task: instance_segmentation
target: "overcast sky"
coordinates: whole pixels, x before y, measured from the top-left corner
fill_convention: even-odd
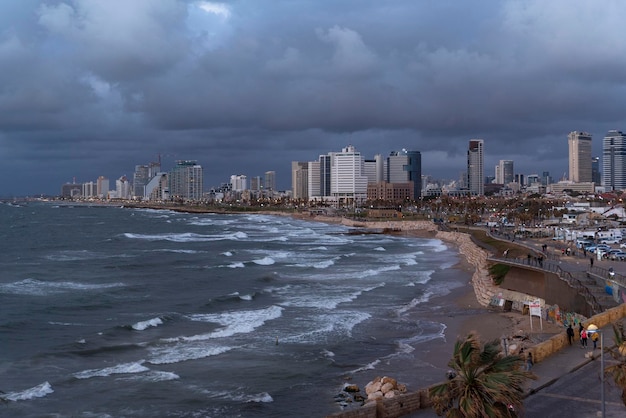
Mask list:
[[[626,130],[626,0],[525,0],[238,0],[219,2],[180,0],[18,0],[0,2],[0,196],[59,194],[63,183],[94,181],[100,174],[113,180],[125,175],[132,179],[134,167],[160,158],[166,171],[179,159],[194,159],[205,168],[205,189],[229,180],[231,174],[259,175],[276,170],[279,189],[291,188],[290,161],[310,161],[351,144],[367,158],[404,148],[422,152],[423,174],[455,180],[465,169],[468,140],[477,137],[485,140],[485,175],[493,175],[493,166],[501,159],[513,159],[516,173],[530,174],[548,171],[558,180],[567,170],[567,134],[575,129],[592,133],[594,155],[601,155],[601,141],[608,129]]]

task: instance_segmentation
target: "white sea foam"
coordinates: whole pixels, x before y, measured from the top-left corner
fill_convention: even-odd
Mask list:
[[[179,363],[180,362],[205,358],[218,355],[230,351],[233,347],[210,345],[204,341],[188,342],[177,341],[177,343],[154,347],[149,349],[150,355],[148,362],[155,365]]]
[[[231,251],[227,251],[222,253],[221,254],[228,257],[233,256],[233,253]]]
[[[163,322],[161,318],[157,317],[144,321],[138,322],[133,325],[132,326],[133,329],[141,331],[146,329],[149,327],[155,327],[159,325],[163,324]]]
[[[418,305],[429,301],[429,299],[433,296],[433,292],[428,291],[423,294],[417,298],[412,299],[409,303],[404,306],[400,308],[396,311],[399,316]]]
[[[188,317],[193,321],[198,321],[216,323],[224,327],[210,333],[188,337],[181,337],[176,340],[190,341],[229,337],[238,334],[244,334],[252,332],[257,328],[263,325],[268,321],[279,318],[282,314],[283,308],[278,306],[271,306],[267,308],[258,310],[224,312],[216,314],[195,314]]]
[[[243,232],[239,232],[215,235],[209,235],[185,232],[186,233],[173,233],[151,234],[124,233],[125,238],[152,241],[166,241],[182,243],[191,242],[207,242],[225,240],[238,240],[247,238],[247,234]]]
[[[271,265],[275,264],[275,260],[273,258],[269,257],[263,257],[265,258],[252,260],[252,262],[258,265]]]
[[[114,366],[106,368],[100,369],[94,369],[82,371],[74,374],[74,377],[81,379],[86,379],[96,377],[105,377],[116,374],[129,374],[140,373],[145,372],[150,370],[142,364],[143,360],[139,362],[121,364]]]
[[[3,395],[6,400],[13,401],[20,401],[27,400],[44,397],[49,394],[53,393],[54,391],[48,381],[32,388],[23,391],[17,392],[10,392]]]
[[[243,268],[245,267],[244,263],[240,262],[234,262],[236,263],[232,263],[228,265],[227,266],[227,267],[232,268]]]
[[[153,251],[162,252],[178,253],[185,254],[196,254],[200,253],[200,252],[196,250],[182,249],[159,249]]]
[[[234,391],[221,391],[219,392],[206,392],[209,396],[213,398],[228,399],[234,401],[238,403],[268,403],[273,402],[273,399],[269,393],[265,392],[254,394],[238,393]]]
[[[173,372],[157,371],[150,370],[148,372],[137,375],[126,376],[119,378],[120,380],[133,381],[140,381],[157,382],[166,381],[179,380],[180,376]]]
[[[331,313],[325,313],[311,314],[306,318],[302,318],[303,324],[300,328],[308,330],[299,333],[295,333],[281,338],[281,341],[292,343],[306,343],[315,344],[331,335],[351,336],[353,328],[357,325],[371,318],[371,315],[363,312],[345,311],[334,311]],[[313,328],[311,328],[311,322],[313,322]]]
[[[386,249],[384,247],[380,246],[373,249],[375,251],[386,251]]]
[[[365,365],[365,366],[358,368],[352,371],[351,374],[369,370],[373,370],[375,369],[377,365],[381,363],[381,361],[382,360],[378,359],[374,361]]]
[[[250,301],[253,299],[253,296],[249,294],[245,294],[247,295],[239,295],[239,297],[241,300]]]
[[[328,249],[327,247],[323,246],[317,246],[319,247],[314,247],[309,250],[313,251],[327,251]]]
[[[0,293],[26,295],[41,296],[51,294],[55,294],[78,290],[81,291],[88,291],[125,286],[121,283],[87,284],[75,282],[50,282],[33,279],[25,279],[17,282],[11,283],[0,284]]]

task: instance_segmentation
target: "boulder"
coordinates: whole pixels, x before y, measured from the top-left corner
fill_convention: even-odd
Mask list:
[[[354,393],[359,392],[360,390],[359,386],[355,384],[347,384],[349,385],[345,385],[343,389],[345,392]]]
[[[382,385],[380,389],[383,394],[385,394],[389,392],[392,392],[395,388],[393,384],[389,382],[387,382]]]
[[[369,395],[378,391],[380,391],[382,385],[380,381],[374,381],[369,383],[368,383],[365,388],[366,394]]]

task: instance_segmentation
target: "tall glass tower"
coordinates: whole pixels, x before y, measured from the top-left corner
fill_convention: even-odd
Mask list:
[[[602,184],[608,190],[621,190],[626,189],[626,136],[621,131],[611,130],[606,135],[603,140]]]
[[[592,138],[590,133],[574,131],[569,133],[568,137],[569,155],[569,180],[573,182],[592,182]]]
[[[471,139],[469,142],[469,146],[467,154],[467,184],[471,194],[480,196],[484,195],[484,141],[481,139]]]

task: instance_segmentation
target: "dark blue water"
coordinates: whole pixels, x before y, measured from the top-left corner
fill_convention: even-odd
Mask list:
[[[0,387],[10,402],[0,406],[0,415],[19,417],[255,417],[322,416],[342,410],[334,398],[347,381],[364,385],[375,376],[392,375],[413,389],[440,379],[443,372],[428,360],[435,346],[446,338],[442,317],[452,309],[444,295],[468,282],[467,275],[451,268],[458,260],[458,253],[438,240],[384,235],[352,235],[342,226],[302,221],[280,216],[191,214],[112,207],[58,206],[47,202],[18,205],[0,204],[0,374]]]

